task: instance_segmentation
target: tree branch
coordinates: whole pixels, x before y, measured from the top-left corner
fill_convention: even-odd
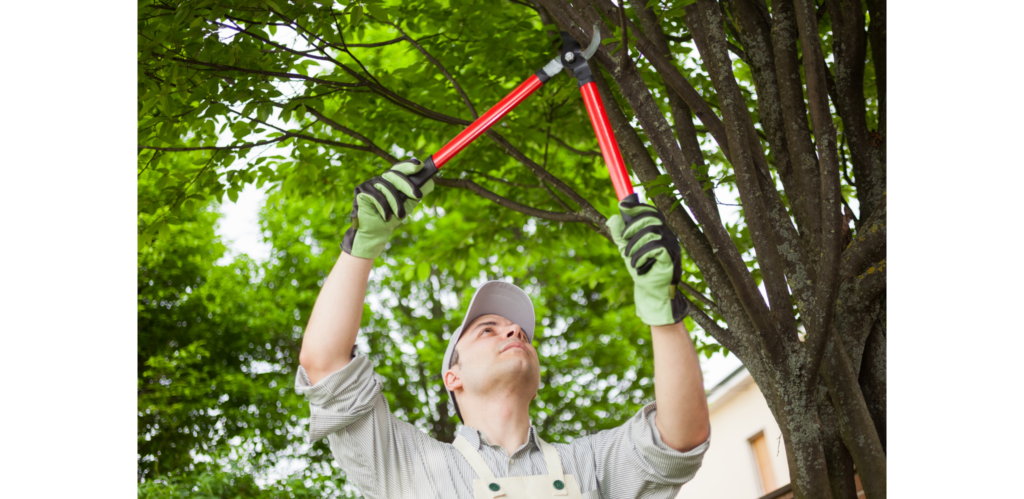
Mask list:
[[[543,185],[536,185],[514,182],[487,174],[487,173],[471,169],[466,169],[462,171],[476,175],[482,176],[490,180],[506,184],[511,186],[525,188],[539,188]]]
[[[818,172],[818,159],[811,138],[803,91],[803,86],[797,51],[797,32],[794,7],[791,1],[781,1],[773,4],[771,17],[772,21],[771,35],[786,143],[793,166],[793,173],[798,187],[792,190],[786,188],[787,196],[794,205],[804,205],[805,216],[797,219],[808,248],[817,248],[821,230],[821,190]],[[812,252],[809,260],[812,265],[816,262],[817,256]]]
[[[475,193],[480,196],[490,200],[501,206],[533,217],[560,222],[585,222],[586,218],[576,213],[571,213],[553,212],[534,208],[516,202],[500,196],[492,192],[470,180],[466,179],[449,179],[435,176],[433,179],[436,185],[447,187],[467,189]]]
[[[839,289],[838,271],[841,248],[841,198],[836,137],[825,86],[825,69],[813,2],[809,0],[794,0],[797,22],[804,55],[808,100],[819,159],[819,168],[822,202],[822,233],[814,305],[809,313],[805,313],[808,333],[805,344],[807,357],[807,390],[812,390],[816,383],[819,366],[823,357],[834,315],[834,302]]]
[[[307,111],[318,120],[326,124],[332,128],[348,135],[363,143],[367,146],[367,150],[393,165],[399,162],[399,159],[395,157],[383,149],[378,146],[368,138],[363,135],[340,124],[329,118],[322,113],[312,108],[306,107]]]
[[[736,337],[731,330],[719,326],[715,320],[710,317],[690,302],[689,315],[694,321],[699,326],[722,345],[737,355],[744,355],[744,347]]]
[[[837,0],[826,0],[833,30],[833,54],[835,62],[835,106],[843,122],[843,127],[849,142],[854,174],[858,180],[858,196],[864,213],[872,213],[882,197],[884,190],[884,165],[881,160],[879,147],[868,128],[866,112],[867,108],[864,89],[864,79],[867,42],[865,24],[864,5],[859,1],[841,2]]]
[[[705,304],[710,309],[715,313],[721,316],[724,316],[717,305],[712,300],[708,298],[684,281],[680,281],[679,285],[698,300]]]
[[[627,17],[625,11],[625,3],[623,0],[619,0],[618,4],[618,8],[621,36],[621,40],[623,51],[619,63],[624,66],[628,65],[630,60],[629,53],[629,42],[627,21]]]
[[[843,279],[860,274],[868,262],[873,262],[885,257],[886,251],[886,201],[884,197],[882,202],[871,217],[861,226],[852,242],[841,254],[839,276]]]
[[[572,209],[559,197],[554,193],[547,183],[542,180],[541,179],[540,184],[554,201],[566,211],[572,211]],[[553,114],[553,110],[549,115],[549,124],[546,130],[546,137],[543,160],[542,166],[546,171],[548,162],[548,155],[550,143],[550,139],[552,138],[550,130],[550,122],[551,114]]]
[[[858,276],[846,278],[842,283],[835,304],[835,327],[856,370],[860,366],[866,342],[874,324],[884,304],[879,298],[886,288],[886,267],[884,258],[871,264]]]
[[[536,11],[538,10],[537,7],[531,4],[518,0],[508,0],[512,3],[521,5]]]
[[[260,141],[252,143],[247,143],[235,146],[208,146],[186,147],[160,147],[144,145],[137,145],[138,150],[149,150],[173,152],[198,151],[204,150],[219,151],[246,149],[283,141],[289,138],[288,136],[283,136],[272,139]]]
[[[844,180],[852,187],[856,188],[856,184],[852,180],[848,173],[845,151],[847,145],[846,134],[843,134],[840,146],[838,148],[840,156],[841,173]]]
[[[610,240],[610,234],[605,224],[606,219],[600,212],[595,209],[591,203],[581,196],[577,192],[516,148],[504,137],[493,130],[487,130],[486,135],[510,155],[531,170],[540,180],[548,182],[568,197],[580,207],[579,215],[594,225],[597,231]]]
[[[187,59],[179,57],[171,57],[170,59],[186,64],[190,69],[203,70],[203,68],[196,68],[188,65],[199,65],[214,71],[234,71],[246,74],[257,74],[267,76],[271,76],[293,80],[299,80],[312,82],[331,87],[346,88],[352,88],[368,86],[366,82],[349,83],[326,80],[320,78],[305,76],[300,74],[283,72],[258,70],[223,64],[210,63],[194,59]]]
[[[372,48],[384,46],[393,44],[410,39],[405,35],[388,41],[373,43],[358,44],[354,43],[347,43],[346,46],[350,48]],[[437,36],[436,34],[434,35],[430,35],[421,39],[425,39],[430,37]]]
[[[665,35],[666,40],[675,42],[680,43],[689,42],[687,41],[692,41],[692,35],[688,34],[687,35],[679,36]]]
[[[860,388],[849,357],[833,327],[828,339],[827,349],[821,372],[840,417],[838,418],[843,441],[853,458],[860,475],[865,492],[869,497],[885,499],[886,495],[886,457],[877,431]]]
[[[749,113],[732,71],[732,66],[725,49],[726,40],[721,9],[714,0],[699,0],[694,4],[685,6],[686,20],[702,58],[705,62],[722,105],[723,118],[729,142],[732,148],[732,160],[748,226],[756,251],[773,316],[779,321],[777,326],[765,317],[761,318],[759,330],[773,355],[779,356],[776,360],[785,358],[786,351],[778,341],[797,343],[794,310],[785,277],[785,267],[781,258],[774,228],[769,220],[765,197],[772,192],[763,192],[756,176],[765,173],[758,170],[753,155],[761,154],[760,147],[754,150],[748,146],[756,137]]]
[[[552,134],[551,138],[563,147],[574,153],[582,156],[595,157],[599,157],[603,154],[599,151],[586,151],[577,149],[569,145],[564,141],[553,135]]]
[[[886,41],[886,0],[866,0],[870,19],[868,35],[870,44],[878,98],[878,133],[884,138],[886,134],[886,112],[887,96]]]
[[[420,44],[403,31],[397,23],[381,21],[392,26],[400,33],[436,67],[454,87],[475,119],[479,116],[469,97],[463,89],[441,63],[440,61],[435,58]]]
[[[340,68],[364,85],[393,103],[423,117],[446,123],[462,125],[469,125],[468,121],[446,115],[429,109],[405,98],[385,87],[378,81],[372,75],[346,46],[339,47],[328,42],[314,33],[307,30],[295,21],[290,20],[277,12],[274,13],[280,17],[292,23],[311,37],[321,43],[320,51]],[[356,62],[367,76],[362,75],[331,57],[323,47],[330,47],[345,53]],[[340,37],[342,32],[339,27],[338,33]],[[308,39],[304,34],[303,39]]]
[[[749,49],[749,65],[753,74],[757,93],[758,114],[767,133],[766,137],[775,159],[775,165],[787,193],[795,193],[790,198],[796,220],[801,227],[807,227],[811,216],[800,193],[800,186],[791,164],[782,113],[773,49],[770,37],[771,30],[758,4],[751,0],[728,0],[729,10],[739,23],[735,34]],[[775,241],[788,278],[786,283],[791,289],[799,307],[809,307],[813,302],[813,285],[815,274],[808,248],[812,247],[806,231],[804,237],[796,230],[770,174],[763,174],[768,167],[761,150],[761,144],[749,131],[753,126],[744,113],[735,113],[743,123],[753,159],[761,174],[755,176],[762,191],[769,222],[775,233]],[[783,329],[796,328],[786,315],[782,321]],[[724,79],[733,80],[731,72],[721,67]],[[707,43],[698,38],[698,43]]]
[[[666,94],[669,100],[669,105],[676,133],[676,137],[686,165],[697,170],[695,176],[702,186],[711,180],[709,170],[709,165],[705,163],[697,135],[697,130],[693,122],[692,113],[689,107],[676,92],[669,90],[666,86]],[[638,14],[643,30],[656,47],[667,56],[671,57],[671,51],[666,37],[653,10],[646,7],[646,3],[642,0],[631,0],[634,11]],[[710,200],[715,201],[713,189],[707,189],[706,193]],[[665,164],[666,170],[672,169],[678,165],[672,164]],[[717,209],[713,211],[720,224],[720,215]],[[692,35],[687,36],[692,40]],[[677,176],[680,172],[674,172]]]
[[[798,193],[799,188],[791,163],[785,132],[785,123],[783,119],[773,51],[771,41],[771,29],[752,0],[725,0],[730,12],[738,24],[737,37],[748,50],[748,64],[754,77],[757,99],[758,116],[765,131],[765,136],[774,157],[774,165],[779,174],[786,192]],[[799,227],[807,227],[809,215],[802,196],[797,195],[792,197],[793,211]]]

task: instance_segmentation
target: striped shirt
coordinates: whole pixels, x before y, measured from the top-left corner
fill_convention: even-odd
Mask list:
[[[296,390],[307,398],[311,407],[310,442],[327,437],[333,455],[351,483],[367,498],[390,498],[473,499],[472,482],[478,477],[464,457],[449,443],[439,442],[412,425],[393,416],[383,392],[381,380],[367,356],[359,354],[347,365],[312,386],[304,369],[300,365],[296,378]],[[566,474],[574,475],[584,498],[674,498],[683,484],[692,479],[700,466],[710,440],[685,453],[674,450],[663,443],[654,422],[657,406],[651,402],[621,426],[576,439],[568,444],[554,443]],[[478,451],[497,478],[548,474],[535,428],[531,426],[528,441],[509,456],[502,447],[490,444],[482,433],[463,424],[458,430]]]

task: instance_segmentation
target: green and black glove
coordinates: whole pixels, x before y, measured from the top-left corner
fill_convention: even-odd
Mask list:
[[[621,215],[612,215],[606,223],[634,281],[634,298],[638,315],[644,323],[652,326],[674,324],[682,321],[687,314],[689,305],[682,293],[677,292],[676,287],[681,279],[681,248],[676,237],[667,226],[664,217],[656,207],[639,203],[635,193],[623,199],[619,204]]]
[[[354,208],[351,215],[354,222],[344,235],[342,245],[343,251],[357,257],[369,259],[374,259],[381,254],[392,232],[415,207],[422,198],[433,190],[434,184],[432,180],[428,180],[419,187],[410,177],[424,169],[424,165],[416,159],[395,164],[390,170],[359,185],[355,190]]]

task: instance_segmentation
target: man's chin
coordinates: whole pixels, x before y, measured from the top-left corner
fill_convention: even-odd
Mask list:
[[[501,353],[492,365],[489,371],[503,376],[527,376],[531,370],[535,370],[539,372],[539,366],[535,364],[528,352],[524,351],[519,354],[506,351]]]

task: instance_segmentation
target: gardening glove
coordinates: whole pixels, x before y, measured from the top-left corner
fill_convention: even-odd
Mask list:
[[[363,183],[356,187],[351,218],[353,223],[343,236],[342,250],[358,258],[374,259],[380,255],[392,232],[425,195],[433,191],[434,184],[432,180],[427,180],[420,188],[408,177],[424,169],[423,164],[414,159],[396,164],[388,171]]]
[[[674,324],[682,321],[688,312],[688,302],[676,288],[681,279],[681,249],[677,239],[667,226],[664,217],[656,207],[639,203],[636,194],[624,198],[619,204],[621,215],[614,215],[607,220],[606,224],[634,282],[634,298],[638,316],[644,323],[652,326]]]

